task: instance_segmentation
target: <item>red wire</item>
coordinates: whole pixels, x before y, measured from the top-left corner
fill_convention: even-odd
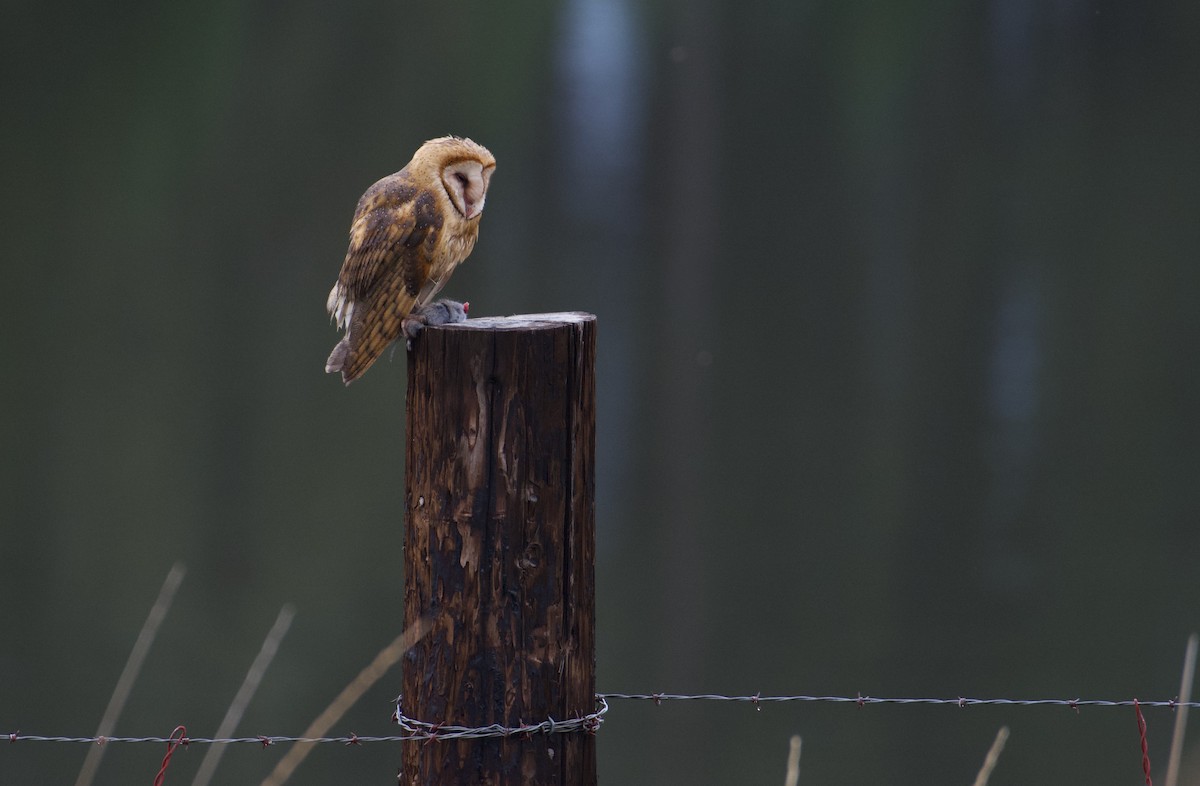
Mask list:
[[[165,774],[173,754],[178,747],[187,743],[186,730],[184,726],[180,725],[174,729],[168,739],[168,749],[162,761],[160,769],[153,783],[153,786],[162,786],[165,778]],[[179,735],[178,739],[174,739],[177,733]]]
[[[1151,773],[1151,765],[1148,753],[1147,732],[1147,725],[1136,697],[1133,702],[1137,718],[1142,755],[1142,765],[1144,773],[1146,786],[1152,786]]]

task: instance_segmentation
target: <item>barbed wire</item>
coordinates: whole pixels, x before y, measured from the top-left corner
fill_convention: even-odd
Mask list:
[[[749,703],[761,711],[761,705],[791,702],[853,704],[861,708],[870,705],[937,705],[964,708],[976,706],[1002,706],[1013,707],[1056,706],[1069,708],[1077,712],[1084,707],[1199,708],[1200,701],[1119,699],[1049,699],[900,697],[793,695],[742,695],[651,693],[597,693],[597,710],[578,718],[559,720],[548,718],[544,721],[510,727],[497,724],[475,727],[421,721],[402,715],[397,697],[397,709],[393,719],[405,733],[398,735],[374,736],[299,737],[275,735],[218,738],[186,737],[181,740],[158,736],[118,736],[84,737],[23,734],[19,731],[3,734],[9,743],[27,742],[82,743],[105,745],[109,743],[208,744],[257,744],[266,747],[282,743],[338,743],[346,745],[421,740],[475,739],[581,732],[595,734],[603,722],[611,701],[649,701],[655,703],[701,701]]]
[[[846,703],[861,706],[880,704],[911,705],[915,704],[934,705],[953,705],[961,708],[984,705],[1001,706],[1063,706],[1076,709],[1083,707],[1131,707],[1137,704],[1143,707],[1164,707],[1172,709],[1186,706],[1200,709],[1200,701],[1181,702],[1177,700],[1141,701],[1136,699],[1122,700],[1080,699],[1027,699],[959,697],[955,698],[916,698],[876,697],[859,694],[855,697],[807,695],[761,695],[680,694],[658,693],[602,693],[597,696],[610,700],[652,701],[657,704],[667,701],[697,701],[744,702],[755,704],[795,702]]]
[[[376,742],[399,742],[414,738],[400,735],[388,736],[361,736],[353,734],[347,737],[304,737],[265,735],[250,737],[210,738],[189,736],[182,739],[181,745],[202,744],[237,744],[241,743],[258,744],[264,747],[279,743],[340,743],[348,745]],[[179,740],[166,737],[147,736],[143,737],[110,736],[98,737],[82,737],[27,735],[16,732],[5,735],[9,742],[42,742],[93,743],[101,745],[112,743],[171,743]]]

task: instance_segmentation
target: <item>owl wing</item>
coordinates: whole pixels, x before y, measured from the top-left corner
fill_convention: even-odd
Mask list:
[[[328,304],[336,320],[347,328],[347,334],[327,361],[327,370],[340,371],[347,383],[361,375],[400,334],[402,321],[423,298],[431,297],[433,255],[441,222],[435,213],[433,197],[410,183],[404,170],[373,185],[360,200],[351,228],[347,255]]]

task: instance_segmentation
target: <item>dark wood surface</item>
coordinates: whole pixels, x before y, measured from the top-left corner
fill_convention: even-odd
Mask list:
[[[470,726],[522,724],[579,717],[594,711],[594,402],[595,318],[590,314],[569,313],[486,319],[422,331],[408,357],[405,546],[405,626],[428,616],[433,628],[404,658],[402,712],[419,721]],[[470,740],[437,740],[403,746],[403,784],[595,784],[595,737],[582,732]]]

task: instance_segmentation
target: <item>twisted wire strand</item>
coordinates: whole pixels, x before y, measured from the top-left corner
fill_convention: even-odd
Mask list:
[[[471,727],[430,723],[413,719],[404,715],[397,703],[396,721],[407,733],[407,739],[473,739],[489,737],[507,737],[519,735],[566,733],[580,731],[595,733],[599,728],[609,707],[605,697],[597,695],[598,710],[580,718],[557,721],[551,718],[541,722],[510,727],[496,724],[480,727]]]

